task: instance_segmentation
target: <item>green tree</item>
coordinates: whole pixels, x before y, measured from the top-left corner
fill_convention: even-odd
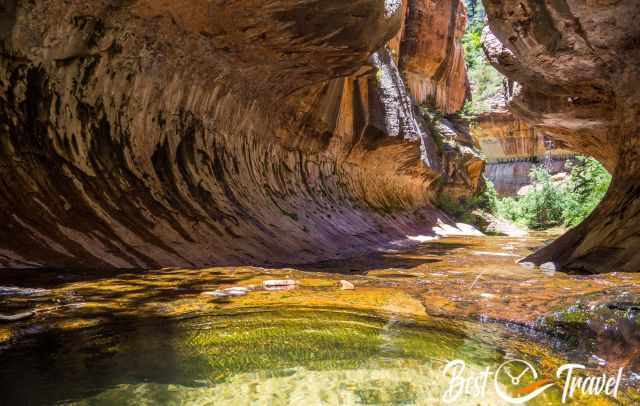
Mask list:
[[[567,181],[559,182],[553,182],[551,176],[547,170],[539,166],[532,168],[530,175],[532,185],[526,195],[518,198],[496,198],[496,215],[503,218],[534,229],[542,229],[560,225],[571,227],[576,226],[586,219],[600,202],[606,193],[611,181],[611,176],[601,164],[593,158],[578,156],[575,164],[569,164],[570,175]]]
[[[571,175],[569,181],[568,187],[570,191],[568,200],[565,205],[563,216],[566,225],[571,226],[577,225],[589,216],[604,197],[611,183],[611,176],[608,172],[595,158],[581,156],[577,157],[575,165],[571,165]]]
[[[462,39],[462,43],[465,54],[465,61],[467,72],[471,87],[471,98],[466,102],[462,113],[466,116],[471,116],[491,109],[488,101],[496,96],[500,91],[503,85],[504,77],[489,64],[482,48],[481,39],[482,31],[485,24],[485,14],[482,2],[467,0],[468,18],[468,22],[465,34]]]

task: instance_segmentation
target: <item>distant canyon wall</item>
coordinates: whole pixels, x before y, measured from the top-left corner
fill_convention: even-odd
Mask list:
[[[557,147],[551,138],[524,120],[516,118],[511,112],[507,111],[506,107],[479,114],[473,121],[471,125],[471,133],[478,144],[487,162],[485,175],[494,185],[498,194],[506,196],[515,196],[521,188],[530,184],[530,171],[537,166],[544,166],[552,175],[566,170],[565,164],[576,156],[574,152]]]

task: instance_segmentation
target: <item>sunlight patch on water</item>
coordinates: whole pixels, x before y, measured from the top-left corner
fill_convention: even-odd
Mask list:
[[[437,239],[439,237],[431,236],[417,235],[415,236],[408,236],[408,239],[414,241],[422,243],[432,241]]]
[[[155,384],[121,385],[106,391],[92,398],[76,403],[77,405],[130,403],[141,404],[149,404],[156,402],[175,404],[206,405],[303,405],[359,405],[364,404],[387,405],[411,405],[415,404],[432,405],[444,404],[440,398],[448,386],[448,381],[441,371],[444,364],[438,363],[425,365],[411,360],[376,360],[359,369],[321,371],[299,368],[281,372],[283,376],[272,376],[278,374],[250,373],[237,375],[222,384],[212,387],[192,387],[180,385],[163,385]],[[484,399],[478,399],[468,396],[462,398],[456,404],[481,406],[498,405],[505,403],[496,395],[490,392]],[[468,369],[469,373],[480,374],[481,368]]]
[[[519,255],[508,253],[495,252],[479,251],[472,251],[471,253],[472,255],[481,256],[489,256],[508,257],[520,257]]]
[[[457,223],[453,226],[445,223],[438,219],[438,225],[435,227],[433,227],[433,231],[436,235],[444,237],[455,236],[483,236],[484,234],[472,226],[464,223]]]

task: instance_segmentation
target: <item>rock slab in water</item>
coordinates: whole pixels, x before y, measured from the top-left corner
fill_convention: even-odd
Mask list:
[[[230,288],[226,288],[221,290],[217,290],[209,292],[203,292],[204,295],[208,295],[216,297],[242,296],[246,295],[250,290],[246,287],[232,287]]]
[[[28,312],[24,312],[12,315],[6,315],[0,314],[0,322],[14,322],[26,319],[31,317],[35,315],[35,312],[31,311],[26,311]]]
[[[354,290],[355,288],[354,284],[346,280],[341,280],[340,283],[340,288],[343,290]]]
[[[42,295],[48,293],[47,289],[33,288],[25,288],[10,286],[0,286],[0,296],[35,296]]]

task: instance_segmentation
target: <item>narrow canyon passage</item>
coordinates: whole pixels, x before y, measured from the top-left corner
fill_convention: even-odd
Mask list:
[[[563,404],[640,405],[640,116],[640,3],[636,0],[234,0],[0,0],[0,383],[0,404],[62,404],[441,405]],[[586,176],[591,207],[583,201],[559,209],[548,202],[576,195],[575,177]],[[523,223],[518,216],[546,217],[554,206],[553,221]],[[557,219],[573,210],[586,212],[574,223]],[[565,365],[584,366],[571,381]],[[536,200],[533,215],[516,205]]]
[[[613,175],[613,182],[603,202],[583,224],[568,233],[554,244],[528,259],[538,264],[550,261],[579,272],[639,271],[640,267],[640,251],[638,183],[638,90],[640,47],[640,29],[636,21],[640,11],[640,4],[633,0],[602,3],[572,1],[546,2],[533,1],[509,2],[486,0],[485,5],[489,22],[483,40],[489,58],[495,67],[518,84],[510,105],[513,111],[549,135],[564,149],[590,155],[601,161]]]
[[[303,7],[294,2],[275,2],[259,10],[246,3],[225,6],[193,0],[189,7],[169,4],[37,3],[27,8],[10,1],[0,11],[3,23],[1,72],[2,172],[0,262],[4,267],[147,268],[278,262],[299,263],[375,250],[384,242],[406,235],[428,233],[432,225],[448,219],[432,206],[435,197],[443,193],[466,197],[482,189],[482,161],[472,150],[473,141],[460,133],[454,137],[455,149],[443,151],[436,132],[414,103],[432,102],[445,113],[459,111],[465,99],[466,85],[460,40],[467,19],[463,2],[363,2]],[[588,221],[530,260],[539,264],[550,261],[580,272],[638,271],[637,135],[637,26],[638,3],[628,0],[614,6],[487,2],[488,27],[484,45],[493,64],[516,83],[510,107],[564,149],[594,156],[614,174],[614,183],[604,203]]]

